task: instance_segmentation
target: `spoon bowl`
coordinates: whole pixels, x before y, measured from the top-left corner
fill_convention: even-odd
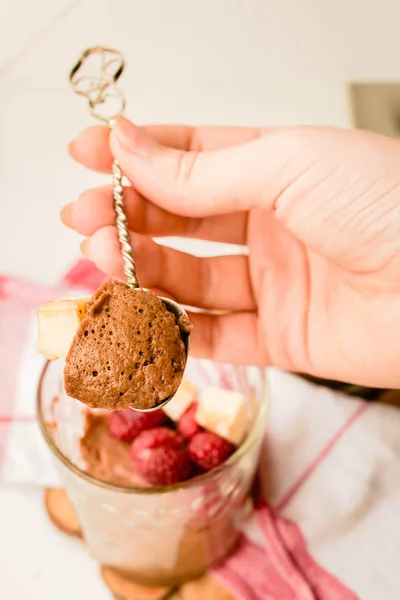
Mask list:
[[[176,324],[179,326],[181,338],[184,344],[186,356],[185,365],[186,366],[189,350],[190,334],[190,330],[185,330],[182,326],[183,323],[190,323],[187,313],[179,304],[172,300],[164,297],[159,297],[162,301],[169,312],[174,313]],[[136,408],[131,405],[130,408],[138,412],[152,412],[160,409],[163,407],[175,396],[176,392],[175,392],[154,407],[147,409],[140,409]]]

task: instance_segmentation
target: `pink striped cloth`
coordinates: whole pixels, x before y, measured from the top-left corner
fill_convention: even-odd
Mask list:
[[[254,514],[246,526],[236,552],[214,571],[215,575],[239,600],[398,600],[400,596],[400,580],[397,576],[397,558],[400,552],[400,413],[394,408],[345,397],[328,389],[318,387],[275,369],[270,369],[269,376],[271,400],[268,433],[259,471],[259,493]],[[26,484],[50,486],[58,482],[50,457],[35,423],[35,389],[42,362],[35,352],[36,325],[35,312],[38,305],[48,299],[62,296],[74,289],[77,294],[97,289],[105,277],[87,261],[79,261],[54,289],[0,276],[0,486]]]

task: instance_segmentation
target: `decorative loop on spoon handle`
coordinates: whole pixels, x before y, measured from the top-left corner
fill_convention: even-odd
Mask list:
[[[122,183],[122,173],[120,169],[118,161],[114,161],[112,166],[113,182],[113,189],[114,207],[116,215],[116,224],[119,240],[121,247],[121,251],[124,263],[124,270],[127,280],[127,284],[133,288],[138,288],[139,285],[136,274],[136,268],[133,256],[133,251],[130,243],[129,234],[127,227],[127,220],[124,208],[124,197]]]

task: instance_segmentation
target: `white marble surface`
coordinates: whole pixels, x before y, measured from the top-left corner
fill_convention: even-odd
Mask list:
[[[67,86],[67,71],[84,48],[95,43],[118,47],[127,55],[128,67],[123,83],[128,99],[128,115],[138,123],[157,122],[266,125],[327,123],[347,127],[349,120],[344,81],[353,78],[396,78],[400,71],[398,24],[400,20],[399,0],[383,0],[366,3],[362,0],[327,2],[287,0],[266,3],[261,0],[203,0],[197,3],[184,0],[86,0],[2,0],[0,4],[0,272],[49,283],[54,282],[78,254],[78,240],[74,233],[63,228],[58,217],[59,209],[87,186],[101,184],[103,177],[83,170],[67,158],[66,143],[85,125],[91,123],[83,100],[74,96]],[[85,600],[90,597],[100,600],[108,596],[85,549],[55,531],[45,518],[39,489],[17,488],[0,490],[0,550],[1,562],[0,597],[9,600],[36,598],[43,600]],[[203,252],[202,246],[178,242],[190,251]]]

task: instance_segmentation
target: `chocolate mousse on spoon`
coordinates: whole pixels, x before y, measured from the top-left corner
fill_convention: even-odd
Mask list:
[[[96,292],[87,306],[87,311],[75,334],[67,356],[64,371],[64,382],[66,393],[95,408],[122,409],[130,406],[136,410],[153,410],[165,405],[173,397],[181,382],[187,359],[190,324],[185,312],[174,302],[160,298],[150,291],[138,288],[132,289],[128,285],[115,281],[109,281]]]
[[[185,310],[177,303],[169,299],[156,296],[152,291],[139,287],[125,213],[121,169],[115,160],[113,166],[113,195],[117,228],[127,283],[108,281],[90,298],[66,299],[46,303],[38,310],[39,332],[38,350],[48,359],[65,358],[64,379],[66,393],[95,408],[118,409],[130,408],[140,411],[158,410],[172,399],[182,380],[188,354],[191,325]],[[95,117],[111,126],[116,116],[124,112],[125,100],[116,83],[124,69],[124,60],[120,52],[96,46],[84,52],[70,73],[70,82],[75,92],[88,98],[90,110]],[[100,72],[94,77],[85,73],[88,63],[100,57]]]

